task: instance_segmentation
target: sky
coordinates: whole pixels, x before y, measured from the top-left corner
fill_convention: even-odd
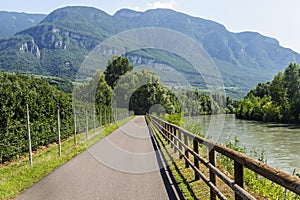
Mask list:
[[[275,38],[279,41],[281,46],[292,49],[300,53],[300,0],[211,0],[126,0],[50,0],[46,1],[36,0],[1,0],[0,11],[12,11],[32,13],[41,13],[48,14],[52,11],[58,8],[75,5],[90,6],[98,8],[112,15],[118,10],[122,8],[128,8],[139,11],[144,11],[148,9],[161,8],[168,8],[194,16],[212,20],[222,24],[231,32],[253,31],[258,32],[266,36]]]

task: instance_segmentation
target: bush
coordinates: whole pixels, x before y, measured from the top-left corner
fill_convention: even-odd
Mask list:
[[[173,114],[165,114],[165,119],[166,121],[176,125],[181,126],[183,121],[183,114],[181,113],[175,113]]]

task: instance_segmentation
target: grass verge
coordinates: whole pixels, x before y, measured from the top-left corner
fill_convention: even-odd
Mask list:
[[[16,161],[5,164],[0,166],[0,199],[12,199],[18,195],[21,192],[42,178],[55,169],[85,150],[89,147],[115,130],[122,125],[129,121],[131,118],[126,119],[126,120],[116,123],[111,124],[101,128],[96,129],[96,131],[90,130],[88,134],[88,139],[86,142],[85,134],[77,134],[77,146],[74,145],[74,136],[70,137],[61,143],[61,157],[58,156],[58,149],[57,144],[52,144],[45,147],[41,148],[34,153],[33,158],[33,167],[30,167],[28,157],[24,157]]]
[[[205,199],[209,193],[208,189],[205,183],[201,181],[202,182],[194,180],[193,171],[191,168],[185,168],[185,164],[184,159],[178,159],[178,156],[168,144],[161,138],[160,134],[155,134],[155,137],[160,147],[160,149],[168,162],[168,164],[176,181],[176,183],[180,188],[183,195],[186,199]]]
[[[181,191],[186,199],[190,199],[209,200],[210,198],[210,189],[203,180],[195,180],[194,172],[191,167],[187,168],[185,166],[185,160],[179,158],[178,152],[175,152],[171,145],[167,143],[167,141],[163,138],[161,134],[157,132],[155,128],[152,126],[153,133],[158,144],[160,149],[165,157],[172,172],[176,180],[176,184],[180,187]],[[229,200],[234,198],[234,192],[224,183],[217,177],[217,184],[219,189]],[[207,177],[209,177],[209,169],[200,163],[199,166],[200,171]],[[202,156],[207,153],[205,148],[201,149],[200,147],[199,152],[200,154],[204,154]]]
[[[204,200],[209,198],[209,189],[207,185],[201,180],[197,181],[194,180],[194,173],[192,169],[190,168],[185,168],[185,163],[184,159],[180,159],[178,155],[178,153],[174,152],[173,148],[168,144],[166,140],[162,138],[161,134],[156,130],[150,122],[149,124],[152,130],[157,143],[160,150],[167,161],[167,163],[176,181],[176,183],[179,187],[185,199],[199,199]]]
[[[178,152],[176,153],[162,136],[152,125],[154,135],[159,145],[160,149],[164,155],[173,174],[182,192],[186,199],[191,199],[210,200],[210,194],[209,187],[201,180],[194,181],[194,171],[190,168],[185,168],[185,160],[179,158]],[[290,200],[298,200],[300,197],[292,192],[286,190],[282,187],[262,177],[247,169],[244,169],[244,186],[246,191],[247,191],[258,200],[264,200],[268,199],[273,200],[283,199]],[[232,180],[234,180],[233,173],[233,161],[225,156],[221,156],[217,153],[216,167],[228,177]],[[234,191],[217,177],[217,182],[216,184],[221,193],[225,195],[228,200],[234,200]],[[245,147],[239,146],[239,142],[236,137],[233,141],[230,140],[224,145],[234,150],[245,154]],[[208,149],[202,145],[200,145],[199,152],[200,156],[208,160]],[[200,171],[208,178],[209,176],[209,170],[203,164],[199,164]],[[257,150],[252,150],[255,156],[259,160],[264,160],[264,151],[260,152]],[[194,158],[190,155],[190,161]],[[188,144],[192,144],[191,140]]]

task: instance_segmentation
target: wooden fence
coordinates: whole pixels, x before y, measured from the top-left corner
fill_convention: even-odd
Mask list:
[[[215,200],[217,196],[220,199],[227,199],[218,188],[216,184],[216,175],[235,192],[235,200],[245,199],[250,200],[257,199],[244,189],[244,168],[247,168],[277,184],[299,195],[300,195],[300,179],[286,173],[278,170],[233,150],[218,144],[211,142],[185,130],[182,128],[173,124],[169,123],[151,115],[147,115],[154,127],[168,142],[174,150],[179,152],[179,156],[185,159],[185,166],[193,168],[195,175],[195,180],[199,180],[201,178],[210,188],[210,199]],[[232,180],[216,167],[216,152],[217,152],[233,160],[234,164],[234,180]],[[208,149],[208,161],[199,155],[199,144],[205,145]],[[200,162],[209,169],[209,178],[204,175],[199,169],[199,162]],[[193,159],[190,159],[190,154]]]

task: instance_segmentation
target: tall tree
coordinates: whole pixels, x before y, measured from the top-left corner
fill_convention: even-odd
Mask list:
[[[270,96],[271,96],[273,101],[274,101],[280,105],[281,105],[286,102],[287,89],[286,89],[283,77],[283,73],[281,72],[279,72],[274,78],[272,82],[271,83],[269,90],[270,90]]]
[[[100,75],[100,77],[97,86],[95,96],[95,104],[101,106],[107,106],[107,107],[111,106],[112,95],[112,91],[108,84],[106,83],[103,75]]]
[[[134,111],[136,115],[137,114],[145,114],[149,111],[152,106],[157,104],[161,105],[164,109],[166,113],[173,114],[180,111],[176,110],[176,105],[180,105],[176,98],[171,97],[175,95],[174,94],[168,90],[162,85],[158,83],[159,84],[150,84],[144,85],[138,88],[133,94],[130,99],[129,109]]]
[[[299,118],[300,108],[300,74],[299,70],[300,70],[299,66],[295,63],[292,63],[285,69],[283,79],[284,77],[285,86],[287,89],[287,97],[290,103],[290,107],[289,118],[293,121],[297,120]]]
[[[119,78],[127,72],[132,70],[133,68],[130,64],[128,58],[126,57],[116,56],[118,57],[113,57],[112,60],[109,60],[107,66],[107,67],[104,73],[105,75],[105,80],[109,86],[113,89],[114,89]]]
[[[299,67],[296,63],[292,63],[285,69],[284,74],[284,76],[283,77],[285,82],[285,86],[287,89],[287,95],[289,99],[293,99],[295,96],[299,91],[299,83],[300,85],[299,78]]]

